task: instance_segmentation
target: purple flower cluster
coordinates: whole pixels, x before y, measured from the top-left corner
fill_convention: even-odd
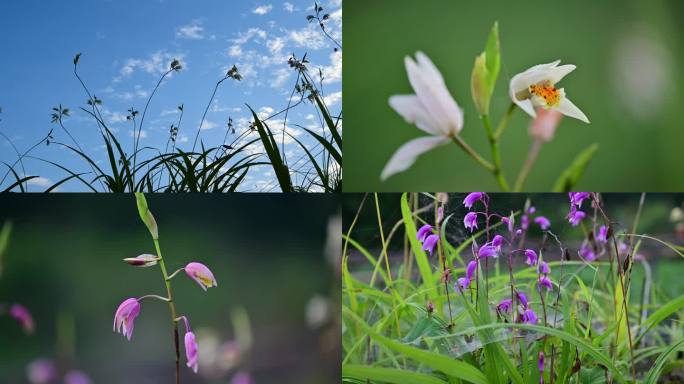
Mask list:
[[[422,243],[422,249],[429,252],[431,257],[437,244],[439,240],[439,235],[433,233],[433,228],[430,224],[424,224],[417,232],[416,239]]]
[[[567,216],[568,222],[573,226],[579,225],[582,220],[586,217],[586,213],[580,210],[584,201],[590,197],[590,192],[569,192],[570,210]]]

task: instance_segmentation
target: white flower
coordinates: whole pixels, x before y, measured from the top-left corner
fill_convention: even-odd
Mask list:
[[[510,81],[509,93],[512,101],[532,117],[536,117],[535,107],[541,107],[547,109],[553,108],[566,115],[580,120],[586,123],[590,123],[585,114],[566,97],[565,92],[563,88],[558,89],[554,85],[575,69],[576,65],[566,65],[558,66],[560,59],[551,63],[536,65],[523,72],[516,75]]]
[[[405,64],[409,80],[415,92],[411,95],[394,95],[389,98],[389,105],[407,121],[415,125],[430,136],[413,139],[400,147],[393,155],[381,173],[381,179],[385,180],[392,175],[406,170],[413,164],[418,156],[430,150],[447,143],[460,132],[463,126],[463,112],[447,89],[442,76],[439,71],[424,53],[416,52],[416,61],[409,57],[405,57]]]

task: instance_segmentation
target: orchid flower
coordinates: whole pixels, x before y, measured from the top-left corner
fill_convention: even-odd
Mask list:
[[[586,217],[586,213],[577,209],[573,208],[568,215],[567,218],[569,222],[572,226],[576,226]]]
[[[538,361],[538,369],[540,373],[540,383],[544,384],[543,383],[543,379],[544,365],[544,355],[543,351],[541,351],[539,352]]]
[[[602,225],[599,229],[598,233],[596,236],[596,240],[601,243],[605,243],[607,242],[607,238],[608,228],[604,225]]]
[[[512,101],[532,117],[536,117],[535,107],[541,107],[547,109],[554,109],[567,116],[575,118],[589,124],[589,121],[585,114],[574,104],[567,98],[563,88],[557,89],[554,85],[577,67],[574,65],[564,65],[558,66],[560,59],[551,63],[536,65],[512,77],[509,87],[509,94]]]
[[[590,262],[594,261],[596,259],[596,255],[591,246],[586,243],[583,243],[578,251],[579,255],[585,259]]]
[[[551,223],[550,222],[546,217],[542,216],[539,216],[534,219],[534,222],[539,225],[542,230],[546,230],[550,227]]]
[[[13,304],[10,308],[9,313],[12,318],[19,322],[25,333],[30,334],[34,332],[35,326],[33,318],[27,308],[20,304]]]
[[[134,328],[134,321],[139,314],[141,308],[140,304],[136,298],[129,298],[122,302],[115,313],[114,324],[114,331],[121,333],[130,341]]]
[[[457,283],[454,284],[454,289],[458,292],[460,293],[464,291],[470,285],[470,281],[467,277],[462,277],[457,279]]]
[[[525,294],[522,292],[516,292],[516,296],[523,306],[523,307],[527,308],[528,306],[528,301]]]
[[[431,233],[432,229],[432,226],[428,224],[424,224],[417,232],[416,237],[419,241],[423,242],[427,236]]]
[[[523,322],[531,324],[536,324],[538,319],[536,314],[531,308],[527,308],[523,313],[522,318]]]
[[[509,312],[511,308],[512,304],[512,300],[509,298],[510,299],[505,299],[500,302],[497,306],[497,309],[501,312]]]
[[[485,244],[479,249],[478,254],[478,258],[493,257],[495,258],[498,257],[498,251],[497,247],[491,244]]]
[[[472,233],[474,231],[473,230],[478,228],[477,223],[477,213],[473,212],[470,212],[465,215],[464,220],[464,226],[469,229]]]
[[[466,208],[471,209],[474,203],[478,201],[482,201],[485,196],[484,192],[472,192],[467,195],[463,201],[463,204]]]
[[[473,260],[469,262],[466,268],[466,279],[468,280],[472,280],[472,278],[477,267],[477,262],[474,260]]]
[[[187,359],[187,366],[192,369],[194,373],[198,373],[198,346],[195,337],[194,333],[191,331],[187,331],[184,338],[186,355]]]
[[[527,265],[532,266],[537,264],[538,257],[536,252],[534,250],[528,249],[524,251],[524,253],[527,258],[526,263]]]
[[[217,283],[211,271],[204,265],[200,263],[195,262],[191,262],[185,267],[185,271],[187,275],[198,283],[202,289],[206,291],[207,288],[217,286]]]
[[[442,75],[429,58],[423,52],[416,52],[416,62],[409,56],[404,59],[408,77],[415,94],[407,95],[394,95],[389,98],[389,105],[407,121],[429,135],[411,140],[400,147],[393,155],[381,173],[381,180],[385,180],[395,174],[406,170],[414,163],[418,156],[439,146],[449,143],[454,136],[458,135],[463,126],[463,112],[447,89]]]
[[[548,291],[553,289],[553,285],[551,281],[547,276],[543,275],[541,275],[538,280],[538,285],[537,287],[539,291],[541,291],[541,287],[545,287]]]
[[[439,239],[439,236],[435,234],[430,234],[432,235],[427,236],[424,242],[423,241],[423,245],[422,249],[428,251],[431,257],[433,253]]]

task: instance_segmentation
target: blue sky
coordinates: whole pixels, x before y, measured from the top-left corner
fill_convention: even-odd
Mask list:
[[[132,125],[125,117],[130,106],[142,112],[148,95],[173,58],[180,59],[184,69],[166,79],[150,104],[140,145],[164,148],[169,135],[169,126],[178,120],[177,105],[184,104],[185,112],[178,138],[180,148],[189,150],[215,84],[234,63],[244,77],[241,82],[227,81],[221,86],[207,116],[201,135],[207,146],[218,145],[224,140],[228,118],[232,117],[238,134],[249,125],[249,112],[245,107],[245,102],[265,116],[286,106],[297,74],[287,66],[287,59],[293,53],[298,57],[308,53],[310,73],[317,74],[319,66],[324,73],[323,92],[333,115],[341,110],[341,78],[342,54],[333,50],[335,45],[318,30],[316,23],[308,24],[306,18],[313,7],[313,0],[274,1],[180,0],[84,0],[63,2],[27,0],[7,3],[0,14],[3,42],[3,58],[0,62],[0,130],[23,152],[53,128],[56,141],[69,142],[66,134],[50,121],[51,108],[61,104],[73,113],[64,123],[88,154],[99,161],[106,161],[103,144],[94,121],[77,108],[83,106],[88,98],[73,74],[72,57],[80,51],[79,73],[92,92],[103,101],[104,116],[128,151],[133,147]],[[89,169],[85,162],[63,147],[42,144],[33,152],[33,156],[57,162],[82,173]],[[26,174],[42,176],[30,183],[30,191],[39,191],[68,175],[57,168],[37,160],[26,159]],[[313,105],[307,104],[294,109],[288,118],[288,131],[310,145],[315,145],[295,124],[321,130]],[[270,167],[252,169],[242,190],[274,190]],[[341,43],[341,0],[325,0],[320,3],[331,16],[327,29]],[[8,141],[0,137],[0,161],[11,164],[17,159]],[[291,142],[285,145],[288,159],[298,159],[302,154],[296,143]],[[77,182],[68,182],[60,190],[84,190]],[[276,119],[270,124],[275,131],[283,128],[283,121]]]

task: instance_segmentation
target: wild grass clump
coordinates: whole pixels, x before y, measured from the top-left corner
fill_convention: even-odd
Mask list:
[[[401,217],[395,224],[382,217],[381,201],[395,201],[367,194],[345,232],[342,268],[343,291],[342,382],[357,383],[377,382],[390,383],[642,383],[675,382],[682,372],[684,290],[678,282],[659,282],[651,271],[653,260],[645,256],[643,244],[661,254],[676,254],[677,263],[682,263],[682,248],[637,231],[646,196],[633,200],[637,212],[630,223],[619,223],[605,207],[602,194],[581,192],[569,193],[570,205],[563,223],[553,223],[528,200],[523,207],[502,210],[500,201],[507,197],[476,192],[466,195],[462,208],[453,209],[446,194],[401,194],[400,202]],[[356,222],[365,210],[371,210],[371,224],[366,219],[362,231]],[[567,238],[557,229],[570,227]],[[368,233],[369,225],[376,225],[377,233]],[[553,199],[559,195],[542,195],[541,199]],[[354,233],[366,240],[357,242]],[[398,243],[404,248],[393,252]]]

